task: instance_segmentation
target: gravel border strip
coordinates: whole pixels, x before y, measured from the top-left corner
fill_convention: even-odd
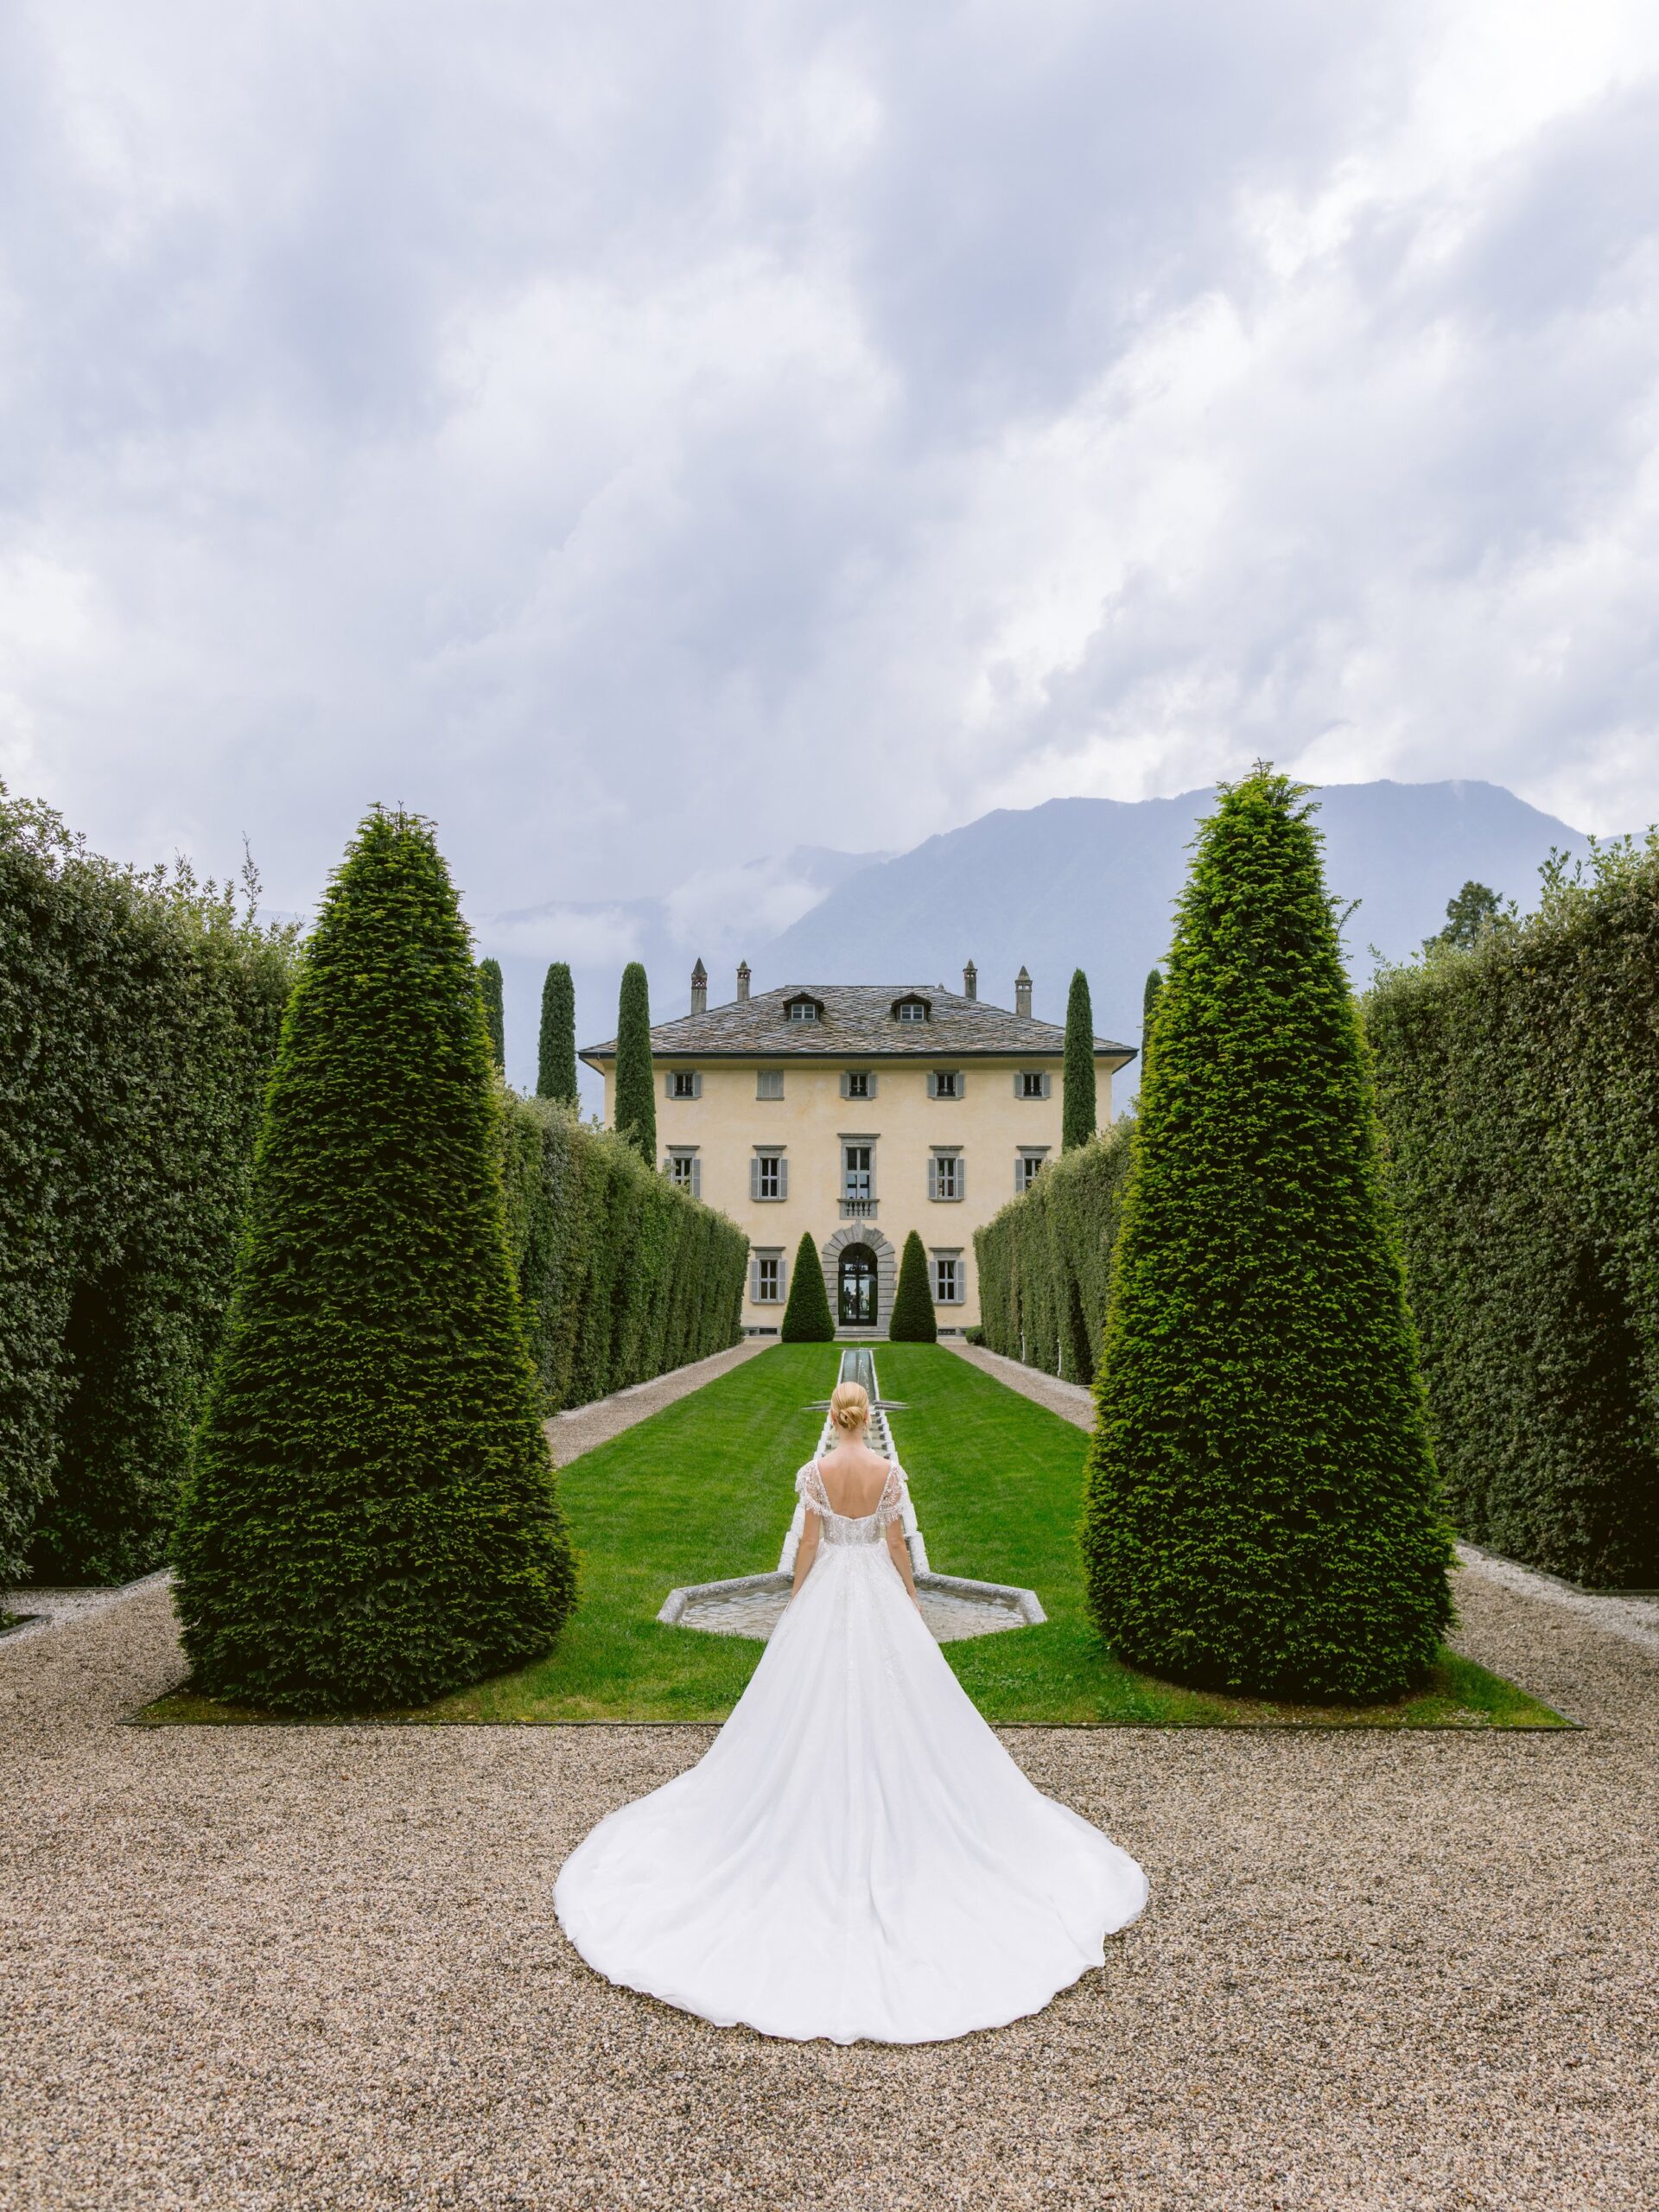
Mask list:
[[[565,1465],[767,1349],[775,1339],[746,1338],[740,1344],[590,1403],[554,1414],[544,1424],[557,1465]]]

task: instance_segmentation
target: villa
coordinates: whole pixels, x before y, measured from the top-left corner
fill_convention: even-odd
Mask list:
[[[971,961],[957,993],[940,986],[793,985],[751,996],[747,963],[738,968],[735,1000],[710,1009],[702,961],[691,975],[691,1012],[651,1030],[662,1168],[685,1189],[729,1215],[748,1234],[752,1251],[743,1319],[747,1334],[776,1334],[801,1233],[812,1234],[840,1331],[849,1337],[885,1335],[903,1243],[912,1228],[921,1234],[942,1333],[958,1333],[979,1318],[972,1232],[1030,1184],[1061,1145],[1064,1029],[1031,1014],[1032,978],[1020,969],[1013,1011],[981,1001]],[[1097,1115],[1110,1120],[1111,1077],[1135,1056],[1129,1046],[1095,1038]],[[614,1039],[580,1055],[605,1081],[605,1120],[613,1119]]]

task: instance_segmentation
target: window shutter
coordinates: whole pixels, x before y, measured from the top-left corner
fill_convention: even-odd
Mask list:
[[[1025,1095],[1023,1071],[1016,1070],[1013,1077],[1013,1084],[1014,1095],[1017,1099],[1023,1098]]]
[[[1051,1071],[1044,1071],[1042,1077],[1042,1096],[1046,1100],[1052,1096],[1052,1075]]]
[[[692,1071],[692,1097],[701,1098],[702,1087],[702,1076],[701,1071]]]
[[[759,1302],[760,1295],[760,1262],[758,1257],[752,1255],[749,1274],[749,1288],[751,1303]]]
[[[964,1200],[966,1196],[965,1178],[965,1155],[958,1153],[955,1163],[955,1173],[956,1183],[955,1196],[959,1200]]]
[[[777,1287],[778,1299],[780,1303],[786,1300],[788,1284],[788,1263],[785,1258],[780,1255],[777,1262]]]
[[[938,1182],[938,1162],[936,1155],[930,1154],[927,1165],[927,1196],[930,1200],[937,1200]]]
[[[938,1078],[936,1071],[930,1070],[927,1074],[927,1095],[931,1099],[938,1096]]]
[[[955,1096],[959,1099],[965,1096],[965,1070],[957,1070],[955,1075]]]
[[[780,1200],[788,1198],[788,1162],[786,1157],[780,1157],[777,1162],[778,1182],[778,1194]]]
[[[750,1196],[752,1200],[758,1200],[760,1194],[760,1178],[761,1162],[759,1154],[751,1157]]]
[[[690,1195],[694,1198],[701,1198],[700,1156],[694,1154],[690,1165]]]

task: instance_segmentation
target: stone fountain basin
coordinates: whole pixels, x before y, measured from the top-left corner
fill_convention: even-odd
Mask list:
[[[790,1596],[791,1576],[775,1572],[677,1588],[671,1591],[657,1618],[663,1623],[702,1632],[767,1640],[781,1617]],[[938,1643],[960,1640],[1043,1623],[1047,1618],[1034,1592],[1028,1589],[929,1572],[915,1576],[923,1618]]]

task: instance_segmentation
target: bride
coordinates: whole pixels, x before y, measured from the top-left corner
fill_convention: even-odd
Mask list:
[[[600,1822],[565,1863],[554,1891],[559,1921],[583,1957],[605,1977],[724,2026],[741,2023],[776,2037],[910,2044],[953,2037],[1033,2013],[1104,1957],[1103,1937],[1136,1917],[1147,1896],[1141,1868],[1094,1827],[1031,1785],[961,1688],[922,1618],[902,1530],[903,1471],[865,1446],[870,1402],[861,1385],[841,1383],[830,1401],[836,1446],[796,1478],[806,1510],[790,1602],[739,1702],[700,1764]]]

